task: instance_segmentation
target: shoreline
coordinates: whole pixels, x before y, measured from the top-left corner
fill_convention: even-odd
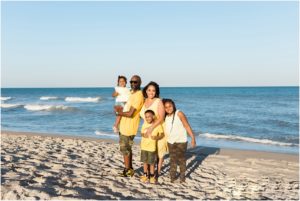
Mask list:
[[[290,159],[295,161],[299,161],[299,153],[283,153],[267,151],[253,150],[249,150],[230,148],[223,148],[207,146],[203,146],[197,145],[198,148],[202,148],[205,151],[209,153],[210,152],[206,150],[213,149],[219,149],[219,153],[223,155],[229,155],[234,156],[239,158],[248,157],[255,157],[259,155],[261,157],[267,159],[277,158],[280,159]],[[3,133],[11,135],[21,135],[34,136],[51,137],[67,139],[75,139],[93,141],[99,142],[103,141],[113,143],[118,143],[117,137],[116,140],[112,139],[101,138],[82,136],[74,136],[62,134],[42,133],[38,132],[34,132],[16,131],[1,130],[1,134]],[[136,143],[135,143],[135,145],[140,145]]]
[[[138,200],[162,199],[175,200],[208,199],[224,199],[228,200],[247,199],[275,199],[299,200],[299,155],[267,152],[226,149],[199,146],[195,148],[189,148],[186,153],[186,183],[181,184],[178,178],[174,183],[170,183],[169,172],[169,156],[165,155],[165,161],[157,184],[142,183],[139,178],[143,173],[142,163],[140,161],[140,144],[134,144],[132,148],[133,152],[133,167],[136,173],[130,178],[119,177],[118,173],[123,170],[123,160],[117,141],[80,137],[54,135],[42,133],[21,132],[1,131],[1,200],[31,200],[40,199],[44,200],[53,199],[57,200],[72,199],[90,199],[99,200],[118,199],[127,200],[131,199]]]
[[[115,140],[111,139],[101,139],[93,137],[81,136],[73,136],[64,134],[50,133],[35,132],[19,131],[15,131],[1,130],[1,136],[2,134],[17,135],[22,135],[33,136],[50,137],[60,138],[67,139],[77,139],[81,140],[96,141],[104,141],[114,143],[119,143]]]

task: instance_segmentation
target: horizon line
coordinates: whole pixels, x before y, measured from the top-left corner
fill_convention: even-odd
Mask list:
[[[262,86],[264,85],[254,86],[248,85],[246,86],[160,86],[160,88],[239,88],[243,87],[248,88],[259,87],[263,88],[261,87],[299,87],[299,85],[270,85]],[[74,86],[68,87],[69,86],[63,87],[2,87],[1,85],[1,89],[32,89],[34,88],[39,89],[56,88],[62,88],[60,89],[67,88],[113,88],[116,86],[94,86],[78,87]],[[142,88],[144,87],[146,86],[142,86]]]

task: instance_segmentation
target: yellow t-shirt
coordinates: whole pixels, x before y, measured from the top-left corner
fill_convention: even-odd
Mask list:
[[[149,138],[142,137],[141,144],[141,150],[153,152],[156,151],[156,140]],[[161,125],[159,125],[152,131],[151,136],[158,136],[162,134],[163,133],[163,129]],[[145,122],[144,123],[141,129],[141,133],[146,133],[147,128],[148,128],[152,125]]]
[[[137,135],[136,134],[138,130],[138,129],[140,118],[139,113],[144,103],[144,98],[141,90],[139,90],[134,93],[131,92],[131,94],[124,108],[127,108],[128,110],[129,111],[131,107],[135,108],[136,110],[133,115],[133,117],[124,117],[122,116],[120,123],[120,127],[119,129],[121,134],[127,136]]]

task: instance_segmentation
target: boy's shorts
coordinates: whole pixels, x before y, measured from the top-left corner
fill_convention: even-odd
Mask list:
[[[134,140],[135,135],[129,136],[122,135],[120,132],[119,136],[119,140],[120,150],[123,155],[129,155],[132,151],[132,146],[134,143],[133,138]]]
[[[156,151],[152,152],[143,150],[141,150],[141,162],[148,164],[155,164],[157,156],[157,152]]]

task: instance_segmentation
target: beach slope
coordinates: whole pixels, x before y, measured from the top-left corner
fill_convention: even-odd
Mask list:
[[[174,183],[170,183],[169,176],[169,159],[166,155],[165,165],[162,170],[163,174],[159,178],[158,184],[145,184],[138,181],[142,171],[140,160],[140,150],[138,145],[133,146],[133,157],[136,174],[131,178],[124,178],[117,176],[122,169],[122,159],[117,142],[84,138],[77,138],[29,133],[1,131],[1,199],[95,199],[99,200],[106,199],[290,199],[299,200],[299,155],[262,152],[199,147],[187,151],[187,178],[185,184],[180,184],[178,180]]]

